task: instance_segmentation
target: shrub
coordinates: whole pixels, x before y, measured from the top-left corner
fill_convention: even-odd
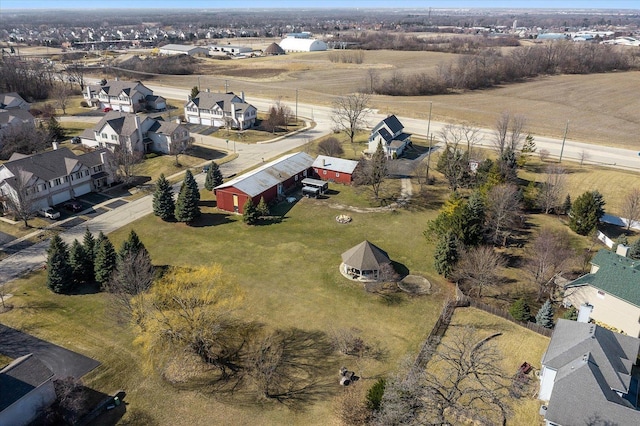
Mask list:
[[[382,399],[384,392],[386,382],[384,378],[379,378],[368,391],[366,396],[366,400],[367,406],[370,410],[378,410],[380,407]]]
[[[515,302],[512,305],[509,310],[509,312],[513,318],[519,321],[529,321],[531,317],[530,307],[524,298],[520,298]]]
[[[87,102],[85,101],[81,101],[80,104],[80,106],[84,108],[88,108],[89,106]]]

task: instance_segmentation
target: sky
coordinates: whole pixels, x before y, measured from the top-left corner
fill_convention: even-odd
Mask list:
[[[107,8],[111,9],[126,8],[149,8],[210,9],[233,8],[247,8],[388,8],[396,9],[405,8],[526,8],[598,9],[640,9],[640,0],[634,0],[518,0],[384,0],[244,0],[240,2],[213,0],[188,0],[184,2],[172,0],[0,0],[0,12],[12,9],[80,9]]]

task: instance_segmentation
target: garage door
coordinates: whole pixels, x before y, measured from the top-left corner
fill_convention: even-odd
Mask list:
[[[131,112],[131,106],[127,105],[123,105],[122,107],[122,111],[127,112]]]
[[[91,183],[87,183],[73,188],[74,195],[77,197],[88,193],[91,192]]]
[[[200,124],[200,120],[199,117],[195,116],[191,116],[188,118],[188,122],[194,124]]]
[[[52,201],[53,205],[56,205],[64,202],[69,200],[71,197],[68,190],[66,190],[59,193],[53,194],[52,197]]]
[[[213,124],[211,119],[207,119],[203,118],[202,117],[201,124],[207,126],[211,126]]]

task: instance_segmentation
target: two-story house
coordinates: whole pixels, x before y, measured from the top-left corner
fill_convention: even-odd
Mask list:
[[[621,254],[615,253],[607,249],[600,250],[591,261],[591,272],[565,285],[563,302],[565,306],[573,306],[582,310],[588,309],[590,318],[608,326],[613,327],[631,336],[640,337],[640,260],[632,259],[623,255],[625,247],[620,245],[618,249]]]
[[[225,127],[229,126],[230,128],[243,130],[252,127],[255,123],[257,116],[257,109],[250,104],[245,102],[243,92],[240,97],[232,93],[212,93],[208,91],[204,91],[199,93],[196,97],[191,99],[185,104],[184,111],[185,119],[188,123],[197,124],[208,126]]]
[[[189,142],[189,133],[185,126],[175,122],[166,122],[148,117],[141,120],[138,115],[113,111],[107,114],[93,128],[85,130],[80,137],[83,144],[90,147],[115,149],[116,146],[126,147],[130,152],[148,152],[171,153],[174,146],[183,146]]]
[[[160,96],[154,95],[152,90],[148,88],[138,81],[126,81],[112,80],[103,85],[88,85],[83,92],[83,97],[90,105],[103,109],[110,109],[114,111],[133,112],[137,112],[145,110],[162,110],[166,109],[166,100]]]
[[[368,141],[368,146],[367,153],[373,154],[381,143],[385,153],[388,158],[398,158],[411,143],[411,134],[404,132],[404,127],[395,115],[390,115],[373,128]]]
[[[93,191],[98,191],[112,183],[113,179],[109,171],[107,150],[99,150],[81,155],[77,155],[67,148],[61,148],[32,155],[13,154],[9,160],[0,166],[0,196],[16,198],[18,192],[26,188],[27,195],[30,197],[34,210],[56,205]]]
[[[545,402],[540,411],[547,426],[593,425],[598,424],[625,426],[634,426],[640,424],[640,412],[637,408],[637,397],[638,385],[632,374],[633,366],[637,363],[640,346],[640,339],[616,333],[593,324],[559,319],[557,323],[547,350],[543,356],[538,398]]]

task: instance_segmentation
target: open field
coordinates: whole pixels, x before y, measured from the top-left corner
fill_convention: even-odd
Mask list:
[[[503,361],[500,366],[508,376],[515,374],[519,366],[525,361],[532,365],[536,370],[540,369],[542,356],[548,345],[550,339],[508,321],[475,308],[456,308],[451,323],[443,339],[446,341],[448,332],[461,327],[472,327],[477,330],[476,335],[478,341],[495,333],[503,333],[491,341],[504,356]],[[510,400],[510,407],[514,416],[507,421],[508,425],[537,425],[542,424],[542,418],[538,414],[540,403],[535,397],[534,393],[538,388],[538,380],[532,371],[529,376],[532,385],[524,398]]]
[[[109,236],[117,248],[130,230],[135,229],[157,265],[195,265],[221,263],[246,292],[246,317],[263,323],[270,328],[296,327],[305,330],[330,332],[338,329],[358,328],[365,341],[380,344],[388,354],[382,361],[339,357],[327,367],[336,373],[341,364],[353,369],[363,376],[361,384],[367,386],[378,376],[396,370],[399,361],[407,355],[413,356],[437,317],[444,297],[449,293],[451,287],[434,274],[430,260],[432,253],[420,232],[408,232],[415,228],[421,229],[434,212],[428,211],[404,211],[373,213],[351,213],[353,222],[344,226],[335,222],[336,210],[304,199],[294,205],[280,206],[285,215],[280,223],[249,227],[243,224],[238,216],[220,213],[215,209],[211,194],[203,190],[201,204],[203,215],[192,227],[162,221],[150,215]],[[133,337],[129,328],[115,323],[106,315],[104,295],[99,293],[68,296],[53,295],[44,287],[45,275],[40,273],[16,282],[12,302],[17,308],[1,316],[4,324],[19,328],[97,359],[104,364],[86,377],[86,385],[108,393],[120,388],[127,391],[127,420],[140,425],[143,418],[152,419],[148,424],[219,424],[230,421],[234,424],[291,425],[336,424],[332,412],[332,398],[340,389],[335,376],[335,387],[318,401],[293,411],[278,403],[259,403],[241,392],[232,396],[191,389],[175,389],[162,382],[156,374],[144,375],[139,352],[132,344]],[[393,259],[414,273],[427,275],[434,286],[432,295],[419,298],[408,298],[401,294],[383,297],[366,293],[360,284],[349,282],[339,272],[340,254],[366,238],[385,249]],[[341,192],[351,188],[337,186]],[[326,379],[334,384],[333,374]]]
[[[568,139],[640,150],[637,134],[640,118],[636,112],[640,107],[636,89],[640,84],[640,71],[615,73],[542,77],[527,82],[491,89],[452,95],[409,97],[374,96],[371,104],[381,112],[428,119],[428,102],[433,102],[433,120],[463,122],[482,127],[492,128],[498,115],[504,111],[526,115],[528,122],[528,130],[533,136],[540,135],[562,138],[566,122],[570,121]],[[300,103],[329,105],[335,96],[366,88],[370,77],[370,70],[380,79],[390,78],[394,73],[407,74],[435,71],[438,66],[456,60],[458,55],[432,52],[365,51],[363,64],[332,63],[329,59],[330,52],[296,53],[281,56],[229,61],[208,60],[200,76],[201,86],[223,91],[226,81],[230,90],[237,92],[243,91],[248,96],[294,101],[297,87]],[[187,76],[164,76],[153,78],[154,83],[190,88],[197,84],[197,75]]]

